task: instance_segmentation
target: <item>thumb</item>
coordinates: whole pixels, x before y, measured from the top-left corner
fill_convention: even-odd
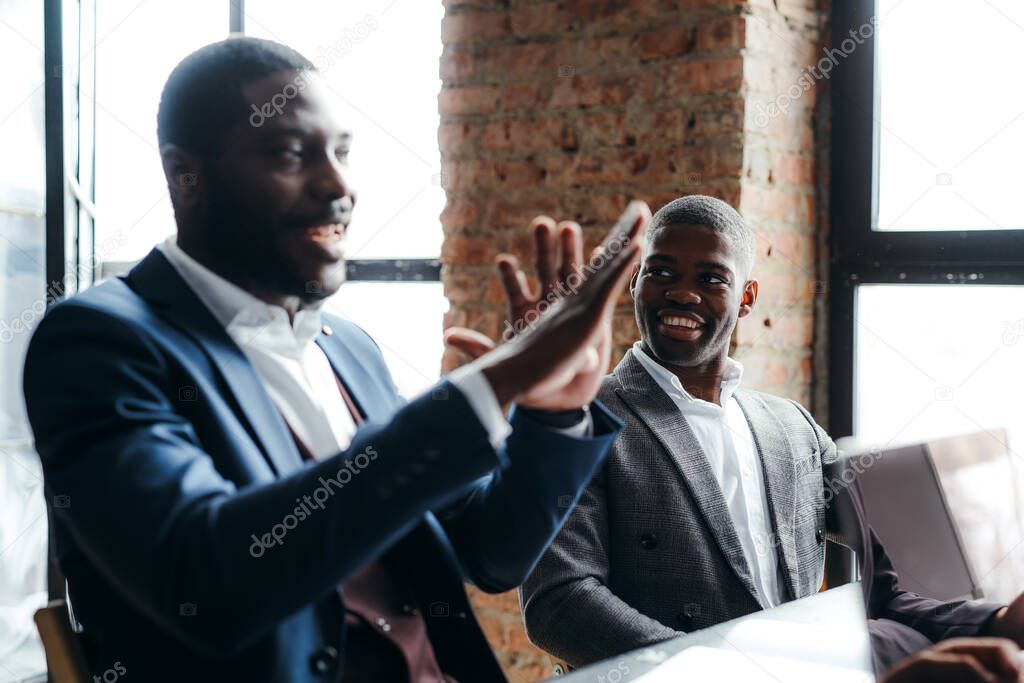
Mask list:
[[[494,342],[486,336],[474,330],[458,327],[452,327],[445,331],[444,338],[445,344],[462,352],[474,359],[482,356],[495,348]]]

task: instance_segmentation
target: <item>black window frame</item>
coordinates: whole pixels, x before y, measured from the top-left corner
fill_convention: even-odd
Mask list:
[[[872,229],[877,212],[879,164],[879,92],[877,86],[878,60],[875,44],[878,23],[874,34],[848,56],[831,78],[831,115],[829,216],[830,220],[829,429],[835,436],[853,434],[855,408],[856,296],[859,284],[882,284],[1024,285],[1024,229],[943,231],[879,231]],[[840,45],[852,29],[872,23],[877,16],[877,0],[833,2],[831,18],[831,45]]]

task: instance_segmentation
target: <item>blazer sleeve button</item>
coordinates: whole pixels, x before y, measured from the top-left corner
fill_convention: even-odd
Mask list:
[[[647,550],[652,550],[657,548],[659,540],[657,535],[653,533],[640,535],[639,542],[641,547]]]
[[[337,664],[338,658],[338,650],[331,646],[325,646],[312,654],[309,659],[309,663],[310,671],[315,675],[321,675],[326,673],[332,669]]]

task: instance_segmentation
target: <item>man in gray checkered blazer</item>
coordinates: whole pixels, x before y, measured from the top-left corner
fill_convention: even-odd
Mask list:
[[[580,497],[572,513],[520,592],[528,635],[535,644],[576,667],[815,593],[822,584],[827,520],[828,468],[838,461],[837,447],[802,406],[794,401],[739,388],[743,367],[727,355],[737,319],[748,314],[757,299],[758,282],[749,278],[755,242],[742,217],[728,205],[711,197],[689,196],[673,201],[654,214],[641,263],[630,284],[641,338],[605,380],[598,398],[626,424],[604,465]],[[862,578],[871,591],[868,616],[884,620],[873,635],[897,643],[905,655],[945,638],[1000,633],[1020,637],[1024,604],[1019,600],[1009,607],[975,602],[942,603],[902,591],[884,550],[871,532]]]

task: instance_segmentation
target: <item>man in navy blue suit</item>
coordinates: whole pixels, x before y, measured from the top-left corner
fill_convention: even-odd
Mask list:
[[[523,581],[603,459],[620,423],[593,400],[609,360],[611,311],[639,250],[638,238],[650,216],[644,204],[632,203],[600,251],[583,264],[579,226],[534,221],[540,283],[561,300],[539,316],[541,298],[526,294],[518,264],[509,256],[498,263],[519,334],[403,406],[374,342],[356,326],[319,311],[344,280],[343,238],[356,197],[348,178],[349,133],[330,112],[332,95],[313,77],[314,65],[284,45],[241,37],[205,47],[179,63],[163,89],[157,135],[179,232],[125,275],[54,306],[33,336],[23,377],[28,410],[54,511],[55,542],[93,673],[116,669],[140,681],[452,681],[478,683],[505,680],[467,604],[463,579],[492,592],[508,590]],[[467,331],[453,331],[448,342],[475,355],[488,343]]]

